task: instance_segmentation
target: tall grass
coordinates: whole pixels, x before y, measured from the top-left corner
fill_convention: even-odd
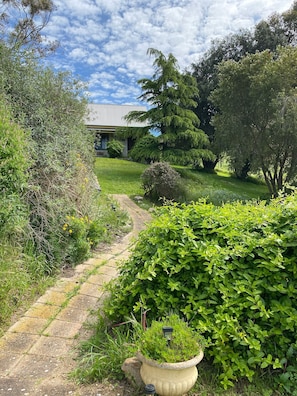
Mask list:
[[[0,299],[1,303],[0,308],[0,337],[6,328],[10,325],[11,317],[16,314],[21,307],[23,310],[29,307],[33,300],[42,293],[53,283],[53,279],[44,275],[44,262],[41,258],[37,259],[32,255],[24,254],[17,246],[7,243],[2,243],[0,247]]]

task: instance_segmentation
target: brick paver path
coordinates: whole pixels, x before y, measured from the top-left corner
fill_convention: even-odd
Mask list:
[[[149,214],[140,208],[125,195],[114,195],[121,207],[128,212],[133,222],[133,230],[118,242],[110,246],[106,251],[76,267],[70,277],[63,277],[41,297],[34,304],[17,323],[10,327],[6,333],[0,340],[0,396],[33,396],[100,395],[100,385],[97,389],[79,386],[69,379],[69,373],[75,366],[76,347],[81,339],[88,337],[88,332],[83,325],[91,316],[91,311],[98,308],[102,302],[104,297],[102,285],[117,275],[116,263],[128,257],[131,242],[150,219]]]

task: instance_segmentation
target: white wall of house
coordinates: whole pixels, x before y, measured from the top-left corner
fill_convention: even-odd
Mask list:
[[[131,111],[146,111],[146,106],[126,105],[98,104],[88,104],[88,112],[85,118],[85,123],[88,129],[98,136],[102,136],[96,140],[101,144],[94,145],[97,156],[108,156],[106,148],[107,141],[113,138],[117,127],[132,127],[143,126],[143,123],[136,122],[132,122],[128,124],[124,117]],[[123,157],[127,157],[128,151],[127,139],[124,143]]]

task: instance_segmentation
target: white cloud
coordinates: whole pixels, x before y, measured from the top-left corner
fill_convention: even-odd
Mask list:
[[[54,14],[45,32],[49,38],[61,40],[61,47],[54,57],[48,60],[57,68],[71,70],[82,75],[83,79],[89,82],[91,97],[96,101],[121,103],[134,102],[139,94],[137,80],[152,75],[152,60],[146,53],[149,47],[160,49],[166,56],[170,51],[177,59],[182,70],[197,60],[208,47],[213,39],[223,37],[240,29],[251,28],[261,19],[265,19],[274,12],[282,12],[290,8],[294,0],[266,0],[265,4],[257,0],[152,0],[148,3],[144,0],[56,0],[57,10]]]

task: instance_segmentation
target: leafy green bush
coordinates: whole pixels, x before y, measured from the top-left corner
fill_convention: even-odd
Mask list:
[[[68,255],[65,259],[67,263],[76,264],[81,262],[89,256],[92,246],[96,246],[102,236],[106,232],[106,228],[97,221],[92,221],[88,216],[80,217],[71,216],[67,216],[66,221],[63,226],[63,230],[65,233],[65,237],[67,241],[66,246],[68,245]]]
[[[155,202],[162,198],[169,199],[175,199],[179,196],[181,192],[181,188],[180,183],[181,178],[178,172],[175,171],[168,163],[164,162],[156,162],[149,166],[143,173],[141,177],[144,190],[145,196]]]
[[[152,319],[165,315],[171,310],[185,316],[192,326],[205,336],[207,343],[205,353],[221,370],[220,378],[224,387],[232,386],[232,382],[244,376],[252,380],[256,369],[274,369],[286,373],[288,367],[297,367],[295,354],[288,355],[289,348],[296,350],[297,312],[297,274],[296,267],[297,245],[296,239],[297,227],[297,197],[293,195],[288,197],[273,200],[269,203],[234,203],[218,207],[202,202],[179,206],[175,205],[158,208],[155,219],[146,230],[142,232],[129,260],[121,268],[119,278],[110,284],[111,297],[107,302],[105,311],[111,319],[118,320],[143,309],[150,309],[149,314]]]
[[[107,148],[108,154],[110,158],[121,158],[122,156],[123,151],[124,147],[123,143],[117,140],[113,139],[114,140],[110,140],[107,144]]]

